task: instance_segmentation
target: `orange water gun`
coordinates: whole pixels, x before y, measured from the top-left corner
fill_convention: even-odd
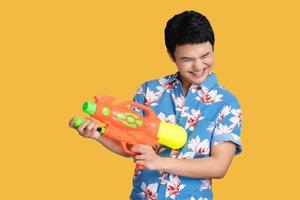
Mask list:
[[[105,125],[98,128],[99,133],[106,137],[107,137],[119,142],[122,149],[127,153],[133,155],[137,154],[128,149],[126,145],[145,144],[152,146],[159,143],[173,149],[179,149],[186,143],[187,137],[187,133],[183,127],[173,124],[161,121],[159,119],[151,109],[150,107],[131,101],[126,101],[118,103],[114,103],[115,98],[108,96],[95,96],[95,102],[88,101],[84,103],[82,108],[84,112],[88,113],[91,117],[99,121]],[[81,118],[74,119],[74,126],[78,128],[84,120]],[[145,111],[145,116],[142,116],[139,112],[131,110],[134,107]],[[143,168],[143,166],[136,166],[139,168]]]

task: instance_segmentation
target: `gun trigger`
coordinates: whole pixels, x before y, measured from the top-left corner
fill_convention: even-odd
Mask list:
[[[121,141],[120,140],[120,145],[122,149],[123,150],[127,153],[132,155],[136,155],[135,154],[134,152],[129,150],[127,147],[126,143]]]

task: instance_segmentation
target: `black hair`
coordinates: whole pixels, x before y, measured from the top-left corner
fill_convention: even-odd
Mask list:
[[[209,21],[205,16],[195,11],[191,10],[192,11],[185,11],[179,14],[175,15],[167,22],[164,33],[165,33],[165,44],[168,51],[175,60],[174,55],[176,45],[192,44],[196,44],[203,43],[209,41],[213,48],[215,43],[214,33]]]

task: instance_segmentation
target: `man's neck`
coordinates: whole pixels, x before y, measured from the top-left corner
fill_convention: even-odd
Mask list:
[[[191,85],[191,83],[184,79],[184,78],[180,73],[179,75],[179,80],[180,80],[183,87],[184,96],[187,96],[188,91]]]

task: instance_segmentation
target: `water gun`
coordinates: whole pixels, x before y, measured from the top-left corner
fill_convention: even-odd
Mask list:
[[[137,152],[133,152],[127,148],[127,145],[144,144],[150,145],[152,146],[159,143],[173,149],[179,149],[186,143],[187,137],[187,133],[183,127],[173,124],[161,121],[159,119],[151,109],[150,107],[131,101],[125,101],[118,103],[114,103],[115,98],[110,96],[95,96],[95,102],[89,101],[84,103],[82,107],[83,111],[89,114],[93,118],[105,125],[98,128],[99,133],[106,137],[107,137],[119,142],[122,149],[127,153],[135,156]],[[84,120],[81,118],[76,118],[74,121],[74,126],[78,128]],[[132,110],[133,107],[145,111],[145,116],[142,116],[139,112]],[[140,164],[137,168],[144,168]]]

